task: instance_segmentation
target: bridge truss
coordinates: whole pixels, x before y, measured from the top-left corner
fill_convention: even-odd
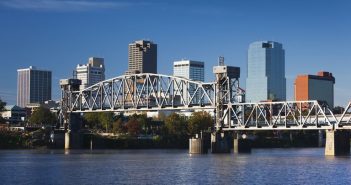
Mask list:
[[[146,73],[144,74],[124,75],[98,83],[81,91],[72,91],[65,95],[64,96],[65,105],[71,113],[80,112],[96,112],[107,111],[122,112],[126,111],[153,110],[178,110],[201,109],[213,109],[215,105],[214,97],[215,93],[214,91],[215,87],[215,83],[204,83],[196,81],[192,81],[184,78],[156,74]]]

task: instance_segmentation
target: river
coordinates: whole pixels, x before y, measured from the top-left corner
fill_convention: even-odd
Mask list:
[[[187,150],[76,150],[69,151],[59,150],[0,150],[0,184],[72,184],[76,185],[81,184],[278,184],[351,184],[351,157],[324,157],[324,148],[316,148],[298,149],[254,149],[251,154],[219,154],[189,155]]]

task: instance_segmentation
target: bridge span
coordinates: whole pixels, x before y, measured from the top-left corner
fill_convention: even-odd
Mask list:
[[[213,111],[215,116],[214,123],[214,135],[213,142],[218,142],[225,131],[280,130],[326,130],[331,131],[351,129],[351,104],[349,103],[342,115],[334,115],[332,111],[326,103],[314,100],[308,101],[292,101],[270,102],[248,103],[241,102],[244,95],[243,91],[239,86],[240,68],[228,66],[220,65],[214,67],[213,71],[216,77],[214,82],[206,83],[192,80],[180,77],[158,74],[145,73],[128,75],[123,75],[100,82],[85,89],[79,90],[79,80],[75,79],[68,79],[60,81],[62,91],[61,104],[61,114],[67,124],[72,124],[71,115],[88,112],[119,112],[142,111],[183,110],[192,110],[196,111],[200,110]]]

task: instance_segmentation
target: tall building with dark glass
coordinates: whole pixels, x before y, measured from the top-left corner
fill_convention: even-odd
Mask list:
[[[128,74],[145,73],[157,73],[157,45],[150,41],[144,40],[139,40],[129,44],[128,52],[128,69],[125,74],[130,75]]]
[[[248,51],[247,73],[246,86],[246,102],[257,102],[269,100],[286,100],[286,89],[285,66],[285,52],[281,43],[276,42],[272,41],[258,41],[250,44]]]
[[[17,81],[17,105],[21,107],[25,107],[29,104],[32,103],[37,103],[41,104],[48,100],[51,100],[52,73],[51,71],[41,70],[39,70],[34,67],[30,66],[29,68],[23,69],[19,69],[17,70],[18,74]]]

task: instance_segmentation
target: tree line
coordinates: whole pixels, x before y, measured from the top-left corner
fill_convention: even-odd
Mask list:
[[[162,115],[157,118],[149,118],[144,114],[139,115],[135,114],[127,117],[122,114],[118,115],[114,115],[113,113],[103,112],[99,113],[85,113],[83,117],[83,126],[86,128],[104,131],[105,132],[111,132],[116,134],[133,136],[146,135],[165,135],[174,137],[178,138],[179,137],[192,136],[206,130],[210,129],[213,125],[213,119],[209,113],[205,112],[195,112],[188,118],[177,113],[173,113],[168,116]]]

